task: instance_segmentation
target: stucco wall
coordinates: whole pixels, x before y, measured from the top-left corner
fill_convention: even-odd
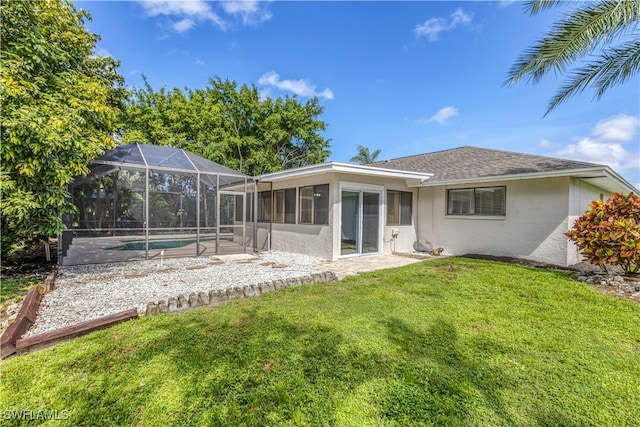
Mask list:
[[[296,188],[296,223],[299,219],[299,188],[304,186],[330,184],[329,202],[328,225],[291,224],[273,223],[271,231],[271,249],[316,256],[329,260],[333,259],[332,232],[334,220],[334,214],[332,186],[332,177],[328,174],[311,177],[306,177],[274,182],[272,186],[273,190]],[[258,230],[258,241],[259,249],[267,250],[268,232],[268,224],[261,224],[262,228]]]
[[[612,193],[589,184],[583,181],[576,179],[571,179],[570,184],[569,213],[568,222],[568,229],[572,228],[575,220],[585,212],[590,207],[590,203],[601,198],[605,200],[612,196]],[[567,264],[572,265],[584,259],[584,257],[580,254],[578,249],[573,242],[569,242],[567,253]]]
[[[506,186],[506,215],[502,217],[454,216],[446,215],[446,193],[448,189],[473,187],[469,185],[427,187],[419,189],[419,222],[418,226],[419,238],[428,240],[436,246],[443,246],[446,252],[454,254],[480,254],[516,257],[563,265],[567,264],[567,239],[562,233],[567,230],[568,224],[570,178],[559,178],[535,179],[484,183],[474,187],[501,186]]]

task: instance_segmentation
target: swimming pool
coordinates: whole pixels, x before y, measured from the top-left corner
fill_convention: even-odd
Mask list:
[[[190,239],[179,239],[157,240],[149,240],[149,250],[153,250],[174,249],[183,247],[197,242],[195,238]],[[136,240],[127,242],[122,245],[109,248],[108,249],[122,250],[125,251],[136,251],[145,250],[145,240]],[[200,242],[215,240],[215,237],[209,237],[207,238],[200,238]]]

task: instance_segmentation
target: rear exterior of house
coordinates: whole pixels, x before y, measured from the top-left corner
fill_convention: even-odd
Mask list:
[[[416,234],[418,193],[417,184],[429,178],[432,174],[390,170],[381,168],[337,163],[326,163],[261,176],[257,198],[257,250],[280,250],[311,255],[330,260],[346,257],[387,253],[405,248],[410,248],[417,238]]]
[[[259,178],[259,188],[256,198],[258,223],[255,246],[259,250],[274,249],[306,254],[333,260],[346,257],[413,251],[413,242],[425,239],[450,254],[479,254],[516,257],[566,266],[581,261],[577,249],[563,234],[588,207],[591,201],[608,197],[614,192],[628,193],[636,189],[604,165],[472,147],[454,149],[385,161],[366,166],[326,163],[265,175]]]

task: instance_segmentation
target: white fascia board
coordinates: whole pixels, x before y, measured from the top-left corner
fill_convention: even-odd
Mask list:
[[[374,176],[409,180],[413,181],[424,182],[430,178],[434,174],[426,173],[396,170],[360,165],[349,164],[336,162],[330,162],[315,165],[311,165],[279,172],[262,175],[257,179],[264,181],[270,182],[315,175],[325,173],[341,173],[365,176]]]
[[[565,176],[583,179],[588,182],[589,179],[607,178],[612,181],[613,186],[607,189],[618,187],[624,188],[629,192],[637,190],[623,178],[607,166],[598,166],[594,167],[557,171],[518,174],[470,178],[444,181],[424,182],[419,185],[423,187],[444,186],[492,182],[532,179],[561,177]]]

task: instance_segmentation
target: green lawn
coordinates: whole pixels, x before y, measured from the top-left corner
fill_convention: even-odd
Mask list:
[[[23,278],[6,278],[1,280],[0,285],[0,304],[4,304],[6,302],[20,301],[27,294],[29,290],[37,284],[42,283],[42,280],[38,280]]]
[[[57,425],[342,425],[346,426],[437,425],[607,426],[638,425],[640,418],[640,305],[595,292],[565,272],[541,270],[495,262],[451,258],[431,261],[329,283],[294,288],[181,315],[164,315],[132,321],[55,347],[1,363],[0,403],[5,425],[12,425],[9,410],[56,411],[66,420],[51,422]]]

